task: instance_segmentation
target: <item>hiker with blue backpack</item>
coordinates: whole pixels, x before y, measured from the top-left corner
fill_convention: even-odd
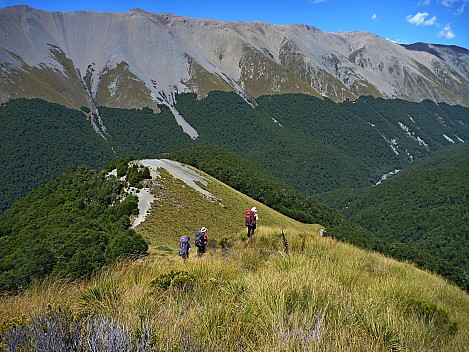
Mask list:
[[[190,242],[190,237],[188,236],[181,236],[180,241],[179,254],[184,260],[188,258],[189,258],[189,252],[191,248]]]
[[[246,210],[245,215],[245,222],[247,229],[247,237],[250,238],[253,236],[259,219],[257,212],[257,209],[258,208],[254,207]]]
[[[206,251],[206,247],[208,240],[208,238],[206,234],[207,229],[203,226],[200,231],[196,232],[195,237],[195,244],[198,249],[198,257],[200,258]]]

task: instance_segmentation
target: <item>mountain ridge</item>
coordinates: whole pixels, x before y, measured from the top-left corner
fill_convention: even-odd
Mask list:
[[[469,54],[463,50],[429,44],[431,51],[412,50],[371,33],[354,32],[328,33],[307,25],[274,25],[262,22],[233,22],[191,18],[166,14],[152,13],[137,9],[126,12],[95,12],[91,11],[57,12],[40,11],[26,6],[14,6],[0,10],[0,58],[1,103],[19,97],[37,97],[77,109],[84,106],[90,109],[90,115],[99,116],[99,106],[127,108],[141,108],[147,106],[158,112],[158,104],[168,105],[179,119],[179,123],[194,138],[198,137],[174,108],[176,95],[185,92],[194,92],[200,100],[213,90],[234,91],[255,106],[256,98],[265,95],[287,93],[302,93],[341,101],[367,95],[416,101],[428,99],[438,102],[469,106]]]

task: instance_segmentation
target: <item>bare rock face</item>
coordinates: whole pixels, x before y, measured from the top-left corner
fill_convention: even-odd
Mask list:
[[[253,104],[258,96],[293,92],[327,97],[336,101],[356,98],[362,95],[418,101],[429,99],[434,101],[469,106],[469,51],[458,47],[427,44],[399,45],[369,33],[353,32],[336,34],[323,32],[313,27],[300,25],[272,25],[264,23],[237,23],[194,19],[135,10],[125,13],[107,13],[84,11],[62,13],[38,11],[23,5],[0,9],[0,102],[21,97],[31,98],[38,97],[73,108],[88,107],[92,113],[97,115],[99,106],[130,108],[150,107],[157,111],[157,104],[165,104],[174,109],[176,93],[195,92],[201,99],[213,90],[234,91]],[[185,122],[182,117],[178,122],[184,127]]]

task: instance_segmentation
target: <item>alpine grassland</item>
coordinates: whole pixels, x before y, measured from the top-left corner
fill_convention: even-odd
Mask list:
[[[458,288],[450,285],[440,278],[406,264],[327,238],[318,236],[317,232],[290,228],[282,229],[290,250],[287,255],[280,228],[261,226],[252,239],[235,241],[229,248],[213,248],[202,258],[191,257],[184,261],[175,254],[162,257],[151,257],[121,261],[98,272],[91,278],[75,283],[41,281],[20,294],[2,297],[1,317],[2,348],[6,350],[36,350],[53,334],[57,338],[47,346],[66,345],[66,350],[92,350],[95,345],[103,350],[163,351],[465,351],[469,340],[469,297]]]
[[[0,296],[0,349],[7,351],[307,351],[466,351],[469,344],[469,296],[459,288],[432,274],[405,263],[319,234],[320,225],[297,222],[202,173],[208,181],[204,187],[213,197],[206,197],[162,169],[158,169],[159,176],[142,182],[156,195],[145,221],[134,229],[149,242],[149,255],[122,259],[94,271],[92,275],[72,281],[49,277],[34,280],[29,287],[19,292]],[[177,255],[180,234],[192,236],[202,225],[208,228],[209,243],[207,253],[199,259],[194,246],[188,259],[184,260]],[[244,224],[244,210],[252,205],[258,208],[260,220],[254,236],[247,240]]]

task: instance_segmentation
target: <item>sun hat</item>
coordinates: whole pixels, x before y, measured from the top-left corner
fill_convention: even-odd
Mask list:
[[[254,212],[257,212],[257,208],[255,207],[254,207],[250,209]]]
[[[204,227],[202,227],[200,231],[204,233],[208,230]]]

